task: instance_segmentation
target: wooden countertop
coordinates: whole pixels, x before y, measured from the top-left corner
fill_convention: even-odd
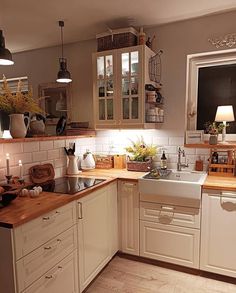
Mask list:
[[[11,228],[16,227],[40,216],[64,205],[72,201],[77,200],[85,196],[91,192],[104,186],[117,179],[136,180],[141,176],[142,176],[146,173],[140,172],[131,172],[124,169],[109,169],[105,170],[101,169],[96,169],[94,170],[81,172],[78,176],[88,177],[88,176],[106,179],[106,181],[100,184],[78,193],[73,195],[60,194],[56,193],[45,192],[41,193],[39,197],[35,198],[25,197],[19,197],[12,201],[9,206],[0,209],[0,227],[4,227]]]
[[[136,180],[146,174],[146,172],[138,172],[128,171],[125,169],[95,169],[93,170],[87,171],[83,171],[81,174],[85,176],[96,176],[100,177],[102,176],[109,177],[113,178],[120,179]]]
[[[203,185],[203,189],[214,189],[230,191],[236,191],[236,177],[229,177],[211,176],[207,176],[207,177]]]
[[[36,198],[24,197],[19,197],[13,201],[12,201],[10,205],[1,209],[0,210],[0,227],[4,227],[11,228],[16,227],[40,216],[64,205],[72,201],[77,200],[87,195],[92,191],[96,190],[118,179],[133,180],[131,181],[137,180],[146,173],[142,172],[132,172],[125,169],[96,169],[89,171],[84,171],[78,175],[80,176],[87,177],[94,177],[107,179],[103,183],[80,192],[74,195],[58,194],[57,193],[43,192],[40,196]],[[203,186],[204,189],[216,189],[225,190],[236,191],[236,177],[232,178],[215,176],[208,176]]]
[[[0,227],[4,227],[11,228],[16,227],[49,212],[66,204],[72,201],[77,200],[85,196],[91,192],[100,188],[116,180],[116,178],[106,178],[107,180],[98,185],[72,195],[58,193],[46,192],[42,192],[39,197],[35,198],[25,197],[18,197],[14,200],[7,206],[1,209],[0,210]]]

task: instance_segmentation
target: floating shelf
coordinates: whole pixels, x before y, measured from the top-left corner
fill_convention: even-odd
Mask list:
[[[207,142],[196,144],[185,144],[184,147],[189,148],[201,148],[218,149],[236,149],[236,142],[234,141],[226,143],[219,143],[215,145],[211,145]]]

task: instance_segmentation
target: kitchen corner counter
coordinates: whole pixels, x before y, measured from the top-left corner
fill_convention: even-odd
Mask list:
[[[85,190],[77,193],[73,195],[63,194],[48,192],[42,192],[39,197],[35,198],[27,197],[18,197],[14,200],[7,206],[1,209],[0,210],[0,227],[13,228],[21,225],[40,216],[60,207],[68,203],[81,198],[98,189],[103,187],[116,180],[116,178],[110,178],[106,177],[106,181],[105,181],[98,185],[96,185]]]
[[[136,180],[145,174],[144,172],[136,172],[128,171],[125,169],[94,169],[96,170],[84,171],[77,175],[85,177],[89,176],[106,179],[102,184],[96,185],[78,193],[73,195],[60,194],[48,192],[42,192],[39,197],[35,198],[25,197],[18,197],[10,203],[10,205],[1,209],[0,210],[0,227],[12,228],[21,225],[42,215],[60,207],[72,201],[77,200],[98,189],[118,179],[132,180]]]
[[[236,191],[236,177],[226,177],[214,176],[210,176],[208,175],[203,185],[203,189],[214,189],[223,190]]]

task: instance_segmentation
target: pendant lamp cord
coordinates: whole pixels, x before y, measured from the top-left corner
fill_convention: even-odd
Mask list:
[[[63,37],[63,33],[64,21],[59,21],[59,25],[61,29],[61,38],[62,52],[62,59],[64,59],[64,48]]]

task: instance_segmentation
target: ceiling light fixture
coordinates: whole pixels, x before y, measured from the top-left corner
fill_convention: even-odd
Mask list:
[[[65,57],[64,59],[64,54],[63,33],[64,21],[59,21],[59,26],[61,29],[61,45],[62,51],[61,58],[59,58],[60,68],[57,76],[57,80],[55,81],[62,83],[68,83],[72,81],[70,72],[67,69],[67,61]]]
[[[14,63],[12,59],[12,55],[10,51],[6,48],[5,47],[5,40],[3,35],[3,31],[1,29],[0,32],[0,65],[13,65]]]

